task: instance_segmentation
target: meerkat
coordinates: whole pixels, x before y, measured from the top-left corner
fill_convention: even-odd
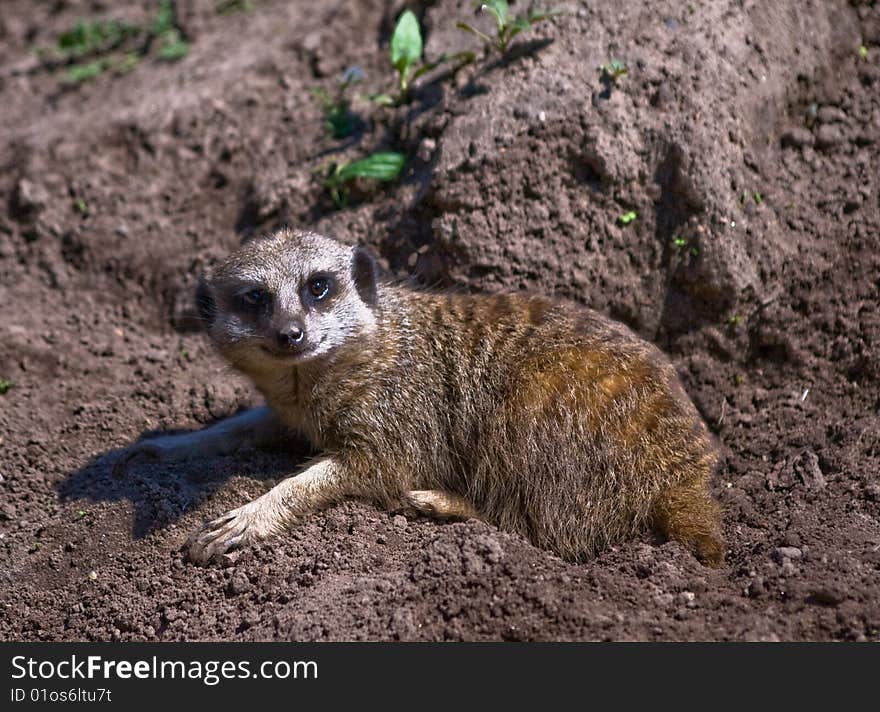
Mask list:
[[[588,309],[545,297],[514,294],[467,295],[418,291],[380,280],[374,258],[367,251],[315,233],[285,230],[247,242],[200,283],[196,299],[210,338],[226,361],[253,381],[268,405],[236,415],[198,432],[140,441],[118,462],[117,472],[139,455],[167,461],[229,453],[248,443],[267,442],[296,430],[323,454],[257,499],[204,524],[188,543],[190,558],[202,564],[235,548],[284,532],[308,514],[347,498],[367,500],[391,511],[404,509],[440,518],[479,518],[577,562],[650,529],[682,543],[707,565],[719,566],[724,552],[719,507],[707,488],[717,458],[711,437],[667,358],[624,326]]]

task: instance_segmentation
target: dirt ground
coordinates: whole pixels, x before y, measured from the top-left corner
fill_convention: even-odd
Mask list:
[[[218,0],[180,0],[176,17],[191,50],[178,62],[164,62],[152,49],[125,75],[106,72],[75,87],[64,86],[65,69],[36,54],[81,18],[108,17],[149,24],[158,3],[90,0],[3,0],[0,16],[0,377],[13,383],[0,399],[0,640],[880,640],[880,3],[807,0],[620,3],[607,0],[559,3],[568,12],[526,32],[506,58],[484,55],[454,75],[442,67],[419,80],[410,105],[387,109],[357,98],[358,132],[347,140],[328,137],[312,87],[330,88],[347,66],[364,68],[359,95],[392,89],[387,43],[402,2],[254,0],[242,12],[218,12]],[[310,226],[374,248],[389,274],[422,283],[485,291],[528,288],[578,300],[624,321],[670,354],[724,453],[713,486],[722,504],[729,551],[722,569],[705,569],[677,544],[645,539],[620,546],[585,564],[571,564],[478,521],[446,525],[394,516],[354,501],[313,516],[289,535],[249,550],[225,566],[195,567],[180,548],[200,522],[256,496],[295,468],[307,448],[297,443],[286,453],[250,451],[190,465],[140,465],[122,480],[109,473],[115,454],[144,434],[199,428],[258,400],[249,385],[228,371],[196,328],[191,297],[200,272],[250,234],[283,224]],[[328,164],[380,149],[400,150],[410,157],[401,179],[387,186],[361,186],[345,210],[335,210],[320,182]],[[479,47],[476,39],[453,28],[461,18],[489,27],[468,1],[411,3],[426,30],[426,56]],[[614,57],[624,61],[629,73],[612,83],[598,69]]]

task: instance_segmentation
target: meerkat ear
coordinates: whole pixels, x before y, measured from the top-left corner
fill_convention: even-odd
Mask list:
[[[366,249],[356,246],[353,252],[352,269],[352,277],[359,295],[366,304],[373,306],[377,303],[378,270],[375,259]]]
[[[212,325],[216,315],[216,302],[206,281],[203,277],[199,282],[196,292],[195,297],[196,306],[200,317],[203,323],[206,328]]]

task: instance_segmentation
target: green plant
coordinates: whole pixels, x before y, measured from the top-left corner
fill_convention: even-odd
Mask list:
[[[754,191],[750,192],[744,189],[740,197],[740,204],[743,205],[751,199],[757,204],[759,205],[763,203],[763,198],[762,194],[758,191]]]
[[[345,94],[351,86],[363,80],[364,74],[360,68],[354,67],[346,70],[339,81],[335,91],[332,95],[321,87],[312,88],[312,93],[320,102],[324,116],[326,128],[333,138],[338,139],[350,136],[356,129],[358,120],[351,110],[351,101]]]
[[[637,219],[638,216],[636,211],[629,211],[624,213],[618,217],[618,222],[624,226],[628,225]]]
[[[394,106],[406,103],[412,83],[420,77],[444,63],[451,60],[458,60],[461,65],[474,60],[474,56],[472,52],[445,53],[434,62],[422,62],[423,43],[421,31],[415,14],[410,10],[405,10],[398,20],[391,38],[391,62],[398,76],[398,91],[396,95],[376,94],[369,97],[370,100],[381,105]]]
[[[150,25],[141,27],[112,19],[90,20],[78,20],[73,28],[59,35],[55,48],[37,50],[37,54],[52,67],[60,63],[68,65],[62,82],[73,87],[111,70],[120,75],[130,72],[149,51],[154,44],[158,46],[157,57],[165,61],[176,61],[187,55],[189,48],[182,31],[175,21],[174,0],[159,0],[157,13]]]
[[[409,9],[401,14],[391,39],[391,61],[398,74],[400,90],[402,95],[407,91],[410,79],[410,72],[420,60],[423,50],[423,42],[418,21],[414,13]]]
[[[389,182],[397,178],[406,162],[406,158],[404,154],[397,152],[377,152],[365,158],[355,161],[335,165],[324,182],[324,186],[329,192],[334,204],[338,207],[344,207],[347,203],[350,192],[350,183],[359,178],[368,179],[384,182]]]
[[[616,83],[619,79],[628,74],[628,69],[625,63],[619,59],[613,59],[599,68],[604,77],[611,81]]]
[[[4,395],[15,385],[13,381],[5,379],[0,379],[0,395]]]
[[[493,38],[478,30],[466,22],[457,22],[455,27],[478,37],[489,47],[495,47],[502,55],[506,53],[511,41],[519,34],[529,29],[534,25],[553,16],[563,13],[558,10],[535,10],[523,15],[512,16],[509,7],[507,0],[489,0],[475,3],[475,8],[480,12],[485,11],[492,15],[496,25],[496,36]]]
[[[84,63],[76,64],[69,67],[66,74],[65,81],[68,85],[75,85],[93,78],[99,75],[111,66],[110,60],[103,58]]]
[[[141,33],[141,28],[113,19],[88,21],[79,19],[72,29],[61,34],[58,39],[56,47],[58,55],[63,59],[73,59],[92,54],[103,53],[113,49],[126,40]]]
[[[862,44],[859,48],[858,52],[860,59],[867,61],[868,57],[868,47]]]
[[[688,247],[688,243],[687,239],[679,235],[677,235],[672,238],[672,244],[679,250],[686,250]],[[699,250],[695,247],[691,247],[689,251],[691,255],[695,257],[699,255]]]
[[[88,215],[88,207],[86,202],[81,197],[74,202],[74,208],[79,214],[84,215]]]
[[[189,51],[189,47],[175,21],[174,6],[172,0],[160,0],[158,12],[153,24],[152,34],[158,40],[160,45],[158,54],[160,58],[166,61],[176,61],[187,55]]]

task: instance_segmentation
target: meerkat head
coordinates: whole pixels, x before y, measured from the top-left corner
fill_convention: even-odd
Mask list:
[[[375,261],[368,252],[313,233],[283,230],[272,235],[250,241],[230,256],[200,284],[196,297],[200,313],[216,346],[232,364],[246,371],[301,363],[325,357],[354,338],[375,330],[378,281]]]

